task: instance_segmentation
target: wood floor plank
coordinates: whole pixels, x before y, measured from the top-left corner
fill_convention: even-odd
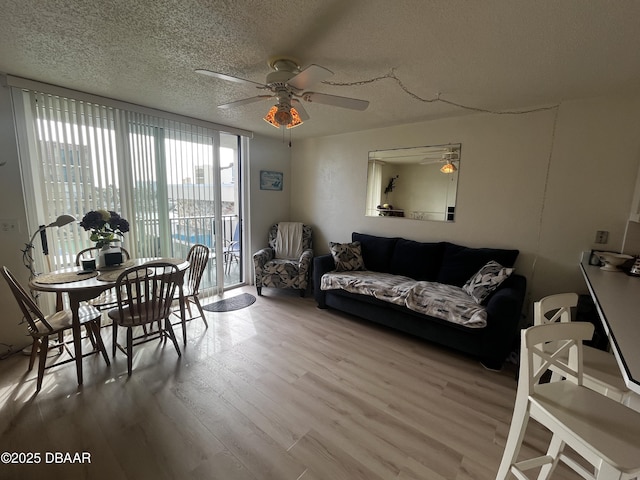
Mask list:
[[[312,297],[300,298],[297,292],[269,288],[252,306],[233,312],[207,313],[208,329],[200,319],[187,323],[187,344],[183,346],[181,328],[176,326],[183,357],[178,357],[171,343],[152,342],[136,347],[133,374],[128,377],[125,356],[119,352],[109,369],[98,355],[84,359],[85,383],[78,388],[73,363],[46,371],[42,391],[35,396],[35,371],[25,374],[28,357],[16,354],[0,363],[0,451],[90,452],[92,463],[76,464],[0,465],[0,478],[95,479],[153,480],[180,478],[233,480],[419,480],[482,480],[494,478],[506,439],[517,385],[513,368],[498,372],[485,371],[476,360],[456,352],[335,311],[318,309]],[[521,455],[538,455],[545,449],[550,435],[531,421]],[[565,468],[558,471],[557,478],[567,480],[578,478]],[[228,294],[255,293],[252,287],[242,287]],[[103,329],[105,344],[110,345],[110,328]]]
[[[259,480],[263,477],[255,476],[233,455],[228,450],[215,455],[204,461],[193,470],[186,476],[181,478],[187,478],[190,480]]]
[[[308,465],[308,469],[300,478],[307,479],[313,476],[320,478],[336,480],[384,480],[379,475],[352,457],[342,449],[336,448],[333,442],[325,438],[318,432],[311,430],[296,443],[291,450],[291,454],[295,456]]]
[[[296,383],[301,384],[300,388],[316,398],[322,398],[325,404],[342,415],[337,419],[334,429],[343,432],[342,425],[348,426],[349,434],[344,434],[346,441],[352,440],[354,432],[362,432],[361,446],[367,446],[371,452],[386,451],[386,460],[379,462],[398,474],[409,458],[418,462],[439,474],[452,475],[457,469],[463,457],[462,454],[448,447],[436,438],[425,434],[414,428],[411,424],[403,422],[354,395],[310,373]]]
[[[175,389],[175,394],[192,410],[196,412],[200,420],[241,463],[255,476],[266,479],[297,479],[304,471],[304,466],[298,462],[262,430],[234,406],[230,404],[214,390],[202,383],[196,388],[192,388],[187,383]]]
[[[309,429],[290,415],[281,403],[273,400],[257,390],[251,381],[223,370],[225,367],[210,360],[205,367],[214,375],[224,380],[224,385],[219,394],[222,399],[239,410],[253,422],[256,426],[262,430],[287,451],[290,447]]]

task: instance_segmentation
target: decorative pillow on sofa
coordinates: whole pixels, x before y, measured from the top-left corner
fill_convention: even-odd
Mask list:
[[[360,242],[356,241],[351,243],[341,243],[329,242],[330,250],[335,263],[336,271],[350,271],[365,270],[361,246]]]
[[[475,273],[490,261],[494,261],[506,267],[513,267],[520,251],[513,250],[490,248],[471,248],[445,242],[445,251],[442,260],[441,266],[435,281],[438,282],[462,287],[468,279],[472,278]]]
[[[514,269],[505,267],[494,261],[490,261],[485,265],[473,276],[466,282],[462,288],[468,294],[479,304],[483,302],[498,286],[510,276]]]

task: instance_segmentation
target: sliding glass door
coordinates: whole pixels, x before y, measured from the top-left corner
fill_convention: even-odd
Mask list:
[[[31,92],[25,96],[26,144],[30,155],[22,160],[28,211],[34,225],[51,223],[61,214],[72,214],[79,220],[87,211],[100,209],[113,210],[129,221],[131,228],[125,235],[124,245],[136,257],[185,257],[192,244],[201,243],[210,248],[210,261],[201,286],[218,292],[225,286],[242,283],[241,242],[242,227],[240,137],[204,127],[47,94]],[[47,230],[52,248],[47,260],[53,269],[72,264],[78,251],[91,245],[88,233],[75,224],[68,227]],[[50,268],[42,263],[41,269]]]

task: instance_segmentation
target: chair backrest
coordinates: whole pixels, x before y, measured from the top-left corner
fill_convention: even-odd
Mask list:
[[[519,390],[524,389],[527,396],[531,394],[545,372],[552,367],[562,371],[562,376],[568,380],[579,385],[583,385],[583,376],[582,357],[583,347],[582,342],[590,338],[594,330],[593,324],[585,322],[557,322],[552,324],[538,325],[521,331],[521,360],[518,390],[518,395],[522,395]],[[548,350],[548,345],[556,345],[552,351]],[[569,360],[566,362],[567,352]]]
[[[312,249],[312,227],[303,223],[302,240],[303,251],[304,250]],[[278,224],[275,224],[270,227],[268,238],[268,246],[275,250],[276,246],[277,233],[278,229]]]
[[[171,311],[171,306],[177,284],[182,281],[184,272],[180,272],[175,264],[164,262],[149,262],[142,265],[129,268],[119,275],[115,285],[118,303],[119,315],[121,319],[127,319],[130,325],[142,325],[167,318]]]
[[[571,309],[577,306],[579,296],[575,293],[564,293],[547,296],[534,303],[534,325],[542,325],[547,323],[560,322],[571,322]]]
[[[206,245],[200,244],[195,244],[190,249],[187,255],[187,260],[190,264],[185,284],[187,285],[191,294],[196,296],[199,292],[199,288],[200,282],[209,260],[210,250]]]
[[[239,252],[240,250],[240,222],[238,222],[235,227],[232,239],[229,245],[227,250],[231,252]]]
[[[81,250],[76,256],[75,262],[76,266],[80,266],[82,260],[85,260],[95,258],[98,252],[102,248],[94,246]],[[129,252],[123,247],[120,246],[123,256],[123,260],[129,260],[130,256]]]
[[[571,322],[572,318],[571,308],[577,307],[578,297],[577,293],[563,293],[547,296],[534,303],[534,325],[543,325],[557,323],[566,323]],[[545,351],[550,352],[555,350],[558,346],[556,343],[551,341],[544,346]],[[540,362],[539,357],[533,361]]]
[[[8,270],[6,266],[2,266],[2,273],[10,288],[20,308],[27,323],[30,334],[46,333],[41,330],[46,329],[49,333],[53,330],[50,324],[46,321],[45,316],[31,297],[19,283],[13,274]]]

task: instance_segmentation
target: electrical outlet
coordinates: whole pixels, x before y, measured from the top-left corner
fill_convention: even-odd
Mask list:
[[[0,219],[0,233],[16,233],[19,231],[18,226],[18,220],[16,219]]]
[[[607,231],[598,231],[597,230],[596,235],[595,243],[600,244],[606,244],[608,241],[608,236],[609,232]]]

